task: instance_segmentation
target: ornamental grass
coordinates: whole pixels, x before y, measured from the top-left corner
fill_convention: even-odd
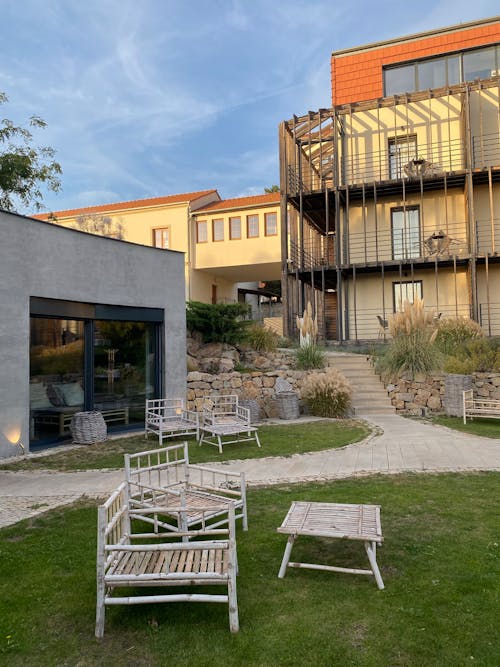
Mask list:
[[[332,418],[341,418],[347,414],[351,405],[352,390],[350,384],[342,373],[337,368],[329,368],[325,373],[312,373],[306,378],[302,387],[301,394],[312,414],[318,416]]]

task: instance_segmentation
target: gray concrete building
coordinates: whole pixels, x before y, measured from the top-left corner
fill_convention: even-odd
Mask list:
[[[186,391],[184,265],[183,253],[147,247],[84,233],[0,210],[0,457],[7,457],[69,437],[69,426],[75,411],[100,409],[108,423],[108,429],[129,427],[143,422],[145,398],[184,396]]]

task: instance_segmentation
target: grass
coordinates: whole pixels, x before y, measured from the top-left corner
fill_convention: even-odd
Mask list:
[[[312,421],[301,424],[285,425],[271,425],[259,427],[259,437],[262,445],[259,449],[254,442],[244,442],[225,446],[221,455],[215,447],[206,445],[199,447],[194,440],[189,440],[189,454],[191,463],[200,463],[241,459],[259,458],[267,456],[290,456],[295,454],[341,447],[363,439],[371,432],[366,424],[353,420],[339,420],[337,421]],[[123,467],[123,454],[157,448],[157,440],[152,437],[145,441],[144,435],[109,440],[105,442],[34,458],[30,458],[0,465],[0,469],[18,470],[54,469],[63,471],[118,468]],[[164,446],[178,441],[165,441]]]
[[[495,419],[479,418],[469,419],[465,425],[462,417],[440,416],[429,417],[433,423],[474,435],[492,438],[500,438],[500,421]]]
[[[0,531],[0,663],[13,667],[66,666],[155,667],[169,664],[194,667],[245,666],[265,667],[278,665],[375,667],[380,666],[497,665],[500,648],[497,618],[500,586],[498,527],[494,509],[500,474],[375,477],[313,484],[249,490],[250,529],[246,534],[238,527],[238,599],[241,629],[237,635],[229,634],[226,604],[174,604],[108,608],[104,640],[94,640],[96,511],[94,506],[80,506],[48,513]],[[371,578],[309,570],[289,570],[284,580],[276,578],[287,537],[276,532],[292,500],[380,503],[385,541],[378,558],[386,589],[379,592]],[[300,537],[293,551],[293,559],[364,567],[366,558],[361,544]]]

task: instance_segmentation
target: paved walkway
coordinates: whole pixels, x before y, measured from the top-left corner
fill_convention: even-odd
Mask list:
[[[211,464],[213,467],[222,466],[226,469],[245,472],[248,485],[264,485],[291,482],[328,480],[375,474],[395,474],[405,472],[484,471],[500,471],[500,440],[472,436],[426,422],[413,421],[397,415],[370,415],[365,418],[376,430],[367,440],[343,448],[287,457],[275,457]],[[84,496],[95,497],[105,495],[116,487],[123,478],[123,471],[92,471],[63,473],[48,471],[26,472],[0,471],[0,527],[8,525],[55,507],[72,502]]]

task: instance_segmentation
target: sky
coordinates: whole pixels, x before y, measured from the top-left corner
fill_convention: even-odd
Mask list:
[[[223,199],[263,193],[265,187],[279,183],[278,124],[296,115],[331,106],[330,79],[330,56],[332,51],[498,15],[498,0],[421,0],[412,2],[305,0],[77,0],[0,0],[2,19],[0,25],[0,88],[10,99],[0,110],[1,116],[23,126],[32,114],[45,119],[47,127],[35,135],[35,145],[52,147],[63,170],[61,192],[44,191],[44,210],[52,211],[216,188]]]

